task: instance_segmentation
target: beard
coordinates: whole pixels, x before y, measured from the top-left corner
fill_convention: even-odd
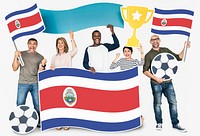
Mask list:
[[[159,44],[157,43],[152,45],[154,49],[155,48],[159,48]]]

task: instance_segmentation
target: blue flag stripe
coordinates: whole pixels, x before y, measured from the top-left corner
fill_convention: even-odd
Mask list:
[[[95,79],[100,80],[114,81],[130,79],[131,78],[138,76],[138,67],[136,67],[134,68],[129,70],[117,72],[109,73],[100,73],[96,72],[95,74],[90,72],[90,71],[80,69],[70,68],[58,68],[53,71],[54,70],[47,70],[40,73],[39,74],[39,81],[56,76],[71,76],[87,78]]]
[[[152,34],[153,33],[165,35],[170,34],[179,34],[183,35],[190,36],[190,33],[186,31],[178,30],[161,30],[151,29]]]
[[[106,122],[100,122],[85,120],[76,119],[68,118],[61,118],[51,119],[43,121],[42,122],[42,130],[44,130],[55,127],[62,126],[73,126],[85,128],[100,131],[108,131],[112,132],[129,130],[135,128],[139,127],[141,125],[140,122],[140,117],[137,118],[129,121],[123,122],[110,123]]]
[[[35,3],[32,7],[26,9],[13,12],[7,15],[5,18],[7,20],[11,17],[17,15],[29,12],[34,10],[38,7],[37,6]]]
[[[162,14],[187,14],[193,16],[194,14],[194,12],[190,10],[182,9],[166,10],[160,10],[162,9],[155,8],[155,13]]]
[[[41,14],[46,28],[44,32],[49,33],[59,34],[62,33],[67,33],[71,30],[75,32],[84,29],[96,26],[104,26],[108,24],[111,24],[117,27],[124,27],[124,23],[122,17],[121,18],[120,8],[122,5],[111,3],[94,3],[96,4],[91,4],[72,9],[68,10],[60,10],[54,11],[56,10],[50,10],[40,9]]]
[[[13,41],[18,38],[26,35],[30,35],[38,33],[44,30],[45,29],[44,26],[42,26],[37,29],[33,30],[20,33],[13,36],[12,39]]]

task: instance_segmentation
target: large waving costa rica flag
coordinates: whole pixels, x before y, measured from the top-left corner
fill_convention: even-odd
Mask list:
[[[41,116],[42,130],[46,130],[51,128],[63,126],[79,127],[92,130],[112,132],[129,130],[140,127],[141,123],[140,119],[141,113],[139,99],[139,86],[138,69],[137,67],[126,71],[110,73],[96,73],[94,74],[88,71],[79,69],[71,68],[58,68],[55,70],[49,70],[43,71],[39,73],[39,88],[40,96],[41,112]]]
[[[190,36],[190,32],[192,25],[194,13],[193,11],[185,9],[178,9],[166,10],[155,8],[155,11],[153,19],[151,32],[154,33],[163,35],[170,34],[179,34],[183,35]]]

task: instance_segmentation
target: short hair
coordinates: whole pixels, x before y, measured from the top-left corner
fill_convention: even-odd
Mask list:
[[[133,50],[132,47],[126,46],[123,47],[123,53],[126,47],[128,49],[131,51],[132,54]]]
[[[97,32],[100,33],[101,36],[101,34],[99,30],[94,30],[92,33],[92,37],[94,34],[95,33]]]
[[[38,46],[38,42],[35,38],[31,38],[27,40],[29,41],[26,43],[29,43],[31,41],[35,41]]]

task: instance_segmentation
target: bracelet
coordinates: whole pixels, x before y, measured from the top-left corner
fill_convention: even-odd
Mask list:
[[[71,42],[75,42],[74,38],[73,40],[72,38]]]
[[[41,65],[44,69],[46,67],[46,63],[45,65]]]
[[[144,54],[144,52],[141,52],[141,54]]]

